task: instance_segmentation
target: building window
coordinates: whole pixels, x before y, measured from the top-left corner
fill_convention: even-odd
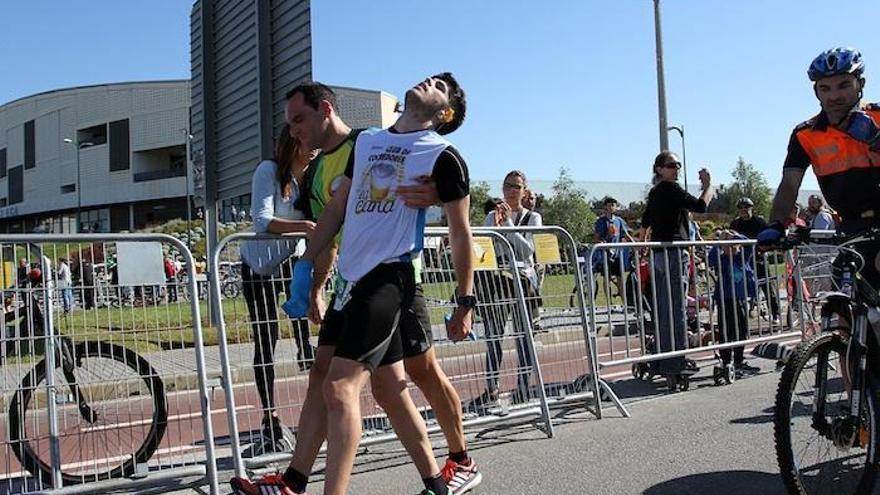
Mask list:
[[[31,169],[35,167],[35,123],[32,119],[24,124],[24,163],[25,169]]]
[[[110,129],[110,147],[109,151],[110,171],[129,170],[131,161],[130,154],[129,119],[117,121],[109,123]]]
[[[95,126],[83,129],[77,130],[77,140],[81,148],[84,147],[100,145],[106,144],[107,140],[107,124],[100,124]]]
[[[72,193],[76,191],[76,184],[69,184],[65,185],[61,185],[61,194],[63,194]]]
[[[20,165],[9,169],[8,174],[8,201],[10,205],[17,204],[23,202],[23,167]]]
[[[84,211],[80,211],[80,224],[78,232],[83,233],[103,233],[110,232],[110,211],[106,208]]]
[[[225,223],[250,221],[251,194],[246,194],[233,198],[222,200],[219,221]]]
[[[0,149],[0,178],[7,176],[7,155],[6,148],[2,148],[4,149]]]
[[[3,207],[7,206],[7,198],[0,198],[0,207]]]

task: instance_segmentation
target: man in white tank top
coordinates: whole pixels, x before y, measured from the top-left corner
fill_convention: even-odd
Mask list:
[[[449,223],[452,252],[458,283],[456,308],[448,332],[452,339],[463,339],[470,333],[473,305],[472,242],[468,220],[469,207],[468,170],[462,158],[442,135],[454,131],[463,121],[465,110],[464,94],[451,74],[447,73],[428,78],[407,92],[405,111],[394,126],[385,130],[368,130],[359,135],[343,180],[322,214],[295,276],[296,291],[291,302],[307,307],[311,276],[309,263],[327,247],[345,221],[338,265],[346,286],[338,291],[333,309],[341,315],[333,323],[339,339],[323,389],[328,413],[327,431],[328,455],[325,476],[325,494],[342,494],[346,492],[361,431],[360,392],[373,374],[373,395],[384,395],[382,402],[394,405],[385,411],[429,490],[438,495],[449,493],[434,458],[423,421],[405,387],[401,337],[397,327],[401,317],[411,309],[416,283],[412,260],[421,253],[425,210],[407,207],[396,192],[396,187],[416,184],[421,176],[433,176]]]

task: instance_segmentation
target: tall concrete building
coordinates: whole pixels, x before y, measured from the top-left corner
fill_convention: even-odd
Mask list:
[[[216,211],[221,222],[248,211],[250,203],[250,180],[253,169],[259,160],[273,157],[273,140],[284,121],[285,94],[295,85],[312,79],[310,0],[232,0],[221,2],[196,0],[191,11],[192,156],[195,198],[196,204]],[[336,87],[339,95],[340,113],[352,126],[361,127],[391,125],[397,100],[383,92]]]

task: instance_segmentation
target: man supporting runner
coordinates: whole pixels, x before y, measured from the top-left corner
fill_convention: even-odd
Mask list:
[[[852,48],[835,48],[824,52],[814,59],[807,72],[821,106],[819,114],[797,126],[792,133],[784,165],[782,179],[773,202],[770,225],[757,237],[760,245],[773,245],[784,235],[784,222],[792,210],[806,169],[811,165],[827,203],[840,214],[842,221],[838,228],[844,235],[853,235],[880,224],[880,105],[861,103],[865,84],[863,58],[859,51]],[[862,275],[873,288],[880,288],[880,272],[877,255],[880,247],[877,242],[858,243],[853,246],[866,260]]]
[[[296,135],[307,149],[323,149],[307,170],[303,197],[307,200],[306,210],[314,220],[329,202],[342,181],[344,169],[351,156],[358,131],[352,131],[340,118],[336,111],[335,96],[329,88],[317,82],[296,87],[288,93],[287,119]],[[412,313],[404,313],[401,323],[405,370],[423,392],[435,413],[446,438],[450,454],[442,473],[453,493],[464,493],[480,483],[481,475],[467,453],[462,421],[461,402],[454,388],[440,367],[432,348],[432,338],[429,325],[419,326],[417,315],[426,315],[421,287],[417,284]],[[260,485],[278,488],[280,493],[304,493],[309,474],[325,437],[327,425],[326,409],[321,389],[330,361],[336,349],[335,335],[327,331],[327,324],[333,321],[332,311],[321,331],[316,362],[311,371],[309,387],[300,417],[296,449],[289,467],[283,476],[271,475],[253,484],[244,479],[233,479],[233,486],[242,494],[260,493]],[[309,316],[314,321],[320,321],[323,315],[322,289],[335,256],[335,249],[326,249],[316,261]],[[398,196],[409,206],[425,207],[438,201],[437,187],[429,178],[421,180],[421,184],[397,187]],[[459,126],[464,116],[464,103],[462,98],[460,111],[446,127],[449,133]],[[373,388],[378,387],[374,379]]]

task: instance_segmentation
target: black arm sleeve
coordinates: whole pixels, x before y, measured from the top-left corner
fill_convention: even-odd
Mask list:
[[[463,198],[469,194],[469,172],[466,163],[458,152],[454,147],[449,146],[440,153],[434,165],[431,175],[435,182],[437,189],[439,198],[441,202],[446,203]]]
[[[641,228],[645,229],[652,226],[652,222],[651,214],[652,208],[652,203],[651,199],[652,195],[650,192],[648,198],[646,201],[646,206],[643,212],[641,219]]]
[[[805,170],[810,166],[810,159],[797,137],[797,129],[791,135],[788,147],[788,151],[784,163],[783,168],[795,168]]]
[[[704,213],[707,208],[707,204],[703,200],[692,195],[685,190],[677,183],[673,182],[669,182],[670,197],[672,198],[675,205],[696,213]]]

